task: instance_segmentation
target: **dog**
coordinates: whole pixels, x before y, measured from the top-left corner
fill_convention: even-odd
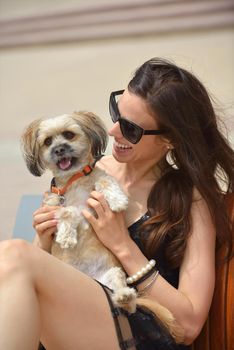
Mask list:
[[[46,169],[50,170],[54,176],[49,194],[44,198],[43,205],[61,205],[61,209],[57,210],[56,216],[58,220],[57,231],[52,246],[52,255],[67,263],[112,289],[114,291],[113,298],[114,304],[120,306],[134,313],[136,306],[136,293],[134,289],[127,286],[125,273],[112,253],[101,243],[90,225],[81,213],[83,209],[87,208],[86,203],[91,191],[95,190],[102,193],[107,201],[112,211],[117,212],[126,210],[128,203],[128,199],[114,178],[101,169],[93,165],[96,159],[105,151],[108,138],[105,127],[100,118],[90,112],[75,112],[70,115],[67,114],[46,119],[39,119],[32,122],[25,130],[22,136],[21,141],[24,159],[29,170],[34,176],[41,176]]]
[[[73,266],[79,270],[100,282],[113,290],[112,299],[115,305],[123,308],[130,313],[136,312],[136,305],[141,305],[150,309],[168,330],[177,341],[182,340],[181,331],[170,312],[165,308],[149,299],[137,297],[135,289],[129,287],[126,282],[126,275],[115,256],[99,241],[91,226],[82,215],[82,209],[87,208],[86,203],[91,191],[95,190],[103,194],[112,211],[117,212],[126,210],[128,203],[128,199],[114,178],[94,165],[95,161],[105,152],[108,138],[105,127],[101,119],[91,112],[82,111],[44,119],[38,119],[30,123],[24,132],[21,138],[23,157],[30,172],[35,176],[41,176],[45,170],[50,170],[54,176],[51,185],[50,193],[44,199],[44,205],[61,205],[56,214],[58,221],[56,234],[52,246],[52,255]]]

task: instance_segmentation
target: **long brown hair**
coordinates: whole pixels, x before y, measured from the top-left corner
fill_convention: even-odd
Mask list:
[[[191,226],[190,212],[193,199],[193,189],[196,188],[207,203],[215,225],[217,234],[217,245],[227,244],[228,250],[227,257],[231,256],[233,245],[232,233],[233,227],[227,214],[224,199],[224,193],[233,193],[234,175],[234,152],[227,140],[218,128],[216,115],[210,98],[204,86],[193,74],[169,61],[157,58],[153,58],[138,68],[128,86],[129,91],[143,98],[156,117],[160,127],[167,129],[166,137],[170,140],[174,147],[171,154],[175,167],[169,165],[165,158],[161,162],[162,176],[152,189],[148,199],[148,209],[151,217],[146,223],[145,228],[150,234],[146,246],[149,257],[166,238],[167,240],[166,257],[172,267],[178,267],[182,261]]]

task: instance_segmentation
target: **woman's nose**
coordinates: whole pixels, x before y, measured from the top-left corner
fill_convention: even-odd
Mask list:
[[[113,125],[108,131],[109,136],[115,137],[118,138],[116,137],[121,137],[123,136],[120,128],[119,122],[117,120],[117,122],[113,124]]]

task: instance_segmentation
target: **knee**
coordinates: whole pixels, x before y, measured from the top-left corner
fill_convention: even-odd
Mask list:
[[[1,257],[9,257],[20,258],[25,256],[30,248],[31,244],[21,239],[14,239],[10,240],[6,240],[1,242],[0,245],[0,253]]]
[[[30,265],[31,248],[32,248],[30,244],[23,240],[18,239],[16,240],[10,240],[4,241],[0,243],[0,276],[2,277],[6,275],[8,275],[18,270],[19,271],[27,270],[27,269]]]

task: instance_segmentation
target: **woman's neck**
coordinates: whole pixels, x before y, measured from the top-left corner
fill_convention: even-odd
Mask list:
[[[122,176],[125,181],[133,185],[138,183],[142,181],[143,180],[147,181],[151,180],[152,181],[156,181],[159,177],[159,169],[157,165],[155,165],[155,162],[150,163],[152,164],[148,163],[146,165],[142,164],[142,163],[138,165],[137,163],[133,164],[127,164],[129,163],[122,164]]]
[[[142,182],[149,181],[156,182],[160,176],[160,172],[159,167],[155,164],[155,160],[144,162],[146,163],[136,163],[138,162],[130,163],[120,163],[113,158],[112,156],[108,156],[106,163],[105,170],[113,176],[122,184],[126,187],[130,187],[135,186]]]

